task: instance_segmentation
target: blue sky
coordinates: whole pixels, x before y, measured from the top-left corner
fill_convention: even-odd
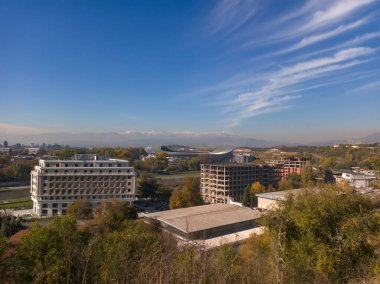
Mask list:
[[[280,1],[276,0],[170,1],[6,1],[0,0],[0,129],[37,132],[172,131],[214,132],[227,131],[245,136],[286,141],[314,141],[347,137],[356,137],[380,130],[378,124],[380,117],[380,0],[338,0]]]

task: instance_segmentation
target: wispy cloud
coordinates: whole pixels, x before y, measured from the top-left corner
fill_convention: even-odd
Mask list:
[[[285,51],[293,51],[325,40],[339,35],[348,31],[356,28],[366,23],[367,21],[366,19],[362,19],[347,25],[341,25],[337,28],[326,32],[310,36],[304,38],[292,47]]]
[[[301,96],[297,94],[300,90],[294,89],[292,87],[315,79],[320,77],[327,76],[333,72],[346,69],[367,61],[357,59],[367,56],[373,53],[374,49],[367,47],[360,47],[356,48],[351,48],[338,52],[332,56],[301,62],[290,66],[284,67],[268,75],[265,84],[255,91],[249,92],[238,93],[229,100],[225,100],[221,105],[224,111],[229,117],[227,122],[230,127],[237,126],[242,121],[247,118],[282,110],[288,108],[287,102],[300,98]]]
[[[252,16],[251,12],[257,8],[256,1],[222,1],[213,14],[214,31],[222,33],[223,28],[227,31],[234,30],[234,44],[238,46],[235,52],[246,52],[250,49],[253,54],[261,46],[268,46],[268,52],[259,51],[252,61],[252,73],[237,74],[238,80],[225,80],[220,85],[206,87],[206,105],[213,105],[221,110],[230,127],[237,126],[243,121],[251,117],[284,110],[290,107],[290,103],[304,96],[308,90],[317,89],[330,84],[344,83],[342,79],[335,82],[331,78],[345,70],[354,70],[355,66],[362,65],[368,63],[377,51],[377,46],[357,46],[370,40],[380,37],[380,31],[367,31],[363,33],[360,29],[371,22],[375,17],[371,17],[369,13],[363,14],[363,9],[378,0],[309,0],[303,6],[295,7],[266,26],[268,31],[261,29],[253,41],[248,35],[254,34],[254,26],[250,25],[248,19]],[[261,72],[257,78],[254,74],[256,58],[276,60],[277,65]],[[307,47],[316,46],[329,41],[334,43],[327,48],[321,48],[299,55],[300,51]],[[355,30],[360,32],[355,37],[347,41],[347,36],[342,36]],[[279,51],[273,50],[272,45],[277,47],[280,42],[282,47]],[[214,19],[224,19],[226,21],[219,22]],[[248,5],[252,5],[253,9],[247,9]]]
[[[257,0],[221,0],[217,5],[212,12],[210,16],[210,20],[209,31],[210,34],[227,34],[232,32],[240,27],[246,23],[255,14],[256,8]]]
[[[324,25],[337,22],[353,13],[355,11],[361,8],[366,5],[371,4],[377,0],[340,0],[338,1],[330,1],[331,5],[325,8],[320,9],[314,13],[310,21],[305,25],[304,29],[312,29],[319,28]]]
[[[377,80],[363,85],[359,87],[352,90],[348,91],[348,93],[360,93],[367,92],[373,90],[380,90],[380,80]]]

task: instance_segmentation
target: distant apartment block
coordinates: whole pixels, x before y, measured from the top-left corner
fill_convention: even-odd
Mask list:
[[[201,164],[201,194],[204,201],[208,203],[227,203],[227,200],[231,198],[233,201],[242,202],[244,190],[246,186],[258,181],[268,188],[277,186],[282,177],[282,166],[272,165],[242,164]]]
[[[283,177],[287,177],[290,174],[301,174],[302,169],[309,161],[305,158],[285,157],[281,157],[280,159],[266,160],[265,162],[272,165],[278,165],[279,167],[281,164],[283,169],[282,172]]]
[[[0,150],[0,155],[9,155],[10,153],[10,148],[6,147],[1,147]]]
[[[62,215],[66,214],[67,207],[73,202],[78,199],[86,199],[96,206],[105,201],[111,201],[115,199],[123,201],[132,202],[135,198],[135,194],[136,180],[134,168],[129,166],[129,161],[125,160],[110,159],[93,155],[75,155],[74,159],[70,160],[41,160],[31,173],[31,196],[33,203],[33,214],[40,217],[45,216]]]

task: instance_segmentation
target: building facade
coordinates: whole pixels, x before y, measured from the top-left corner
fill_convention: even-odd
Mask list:
[[[290,157],[281,157],[280,159],[266,160],[265,162],[272,165],[282,165],[283,170],[283,177],[287,177],[290,174],[296,174],[300,175],[302,171],[302,168],[309,162],[306,158]]]
[[[233,201],[242,202],[245,187],[257,181],[258,181],[266,187],[268,188],[277,186],[282,177],[282,166],[272,165],[244,164],[201,164],[201,193],[203,200],[207,203],[227,203],[227,200],[231,198]]]
[[[343,184],[345,183],[357,189],[362,188],[368,188],[370,185],[370,181],[376,178],[372,175],[368,175],[364,173],[355,171],[346,170],[342,170],[341,175],[337,175],[336,174],[335,179],[338,184]]]
[[[47,216],[62,215],[66,214],[67,207],[73,202],[78,199],[84,199],[90,201],[94,206],[98,206],[102,202],[116,200],[131,202],[135,200],[136,182],[136,178],[134,168],[129,166],[129,161],[125,160],[110,159],[93,155],[75,155],[74,159],[70,160],[40,160],[39,165],[34,168],[31,173],[31,196],[33,203],[33,214],[39,217]]]

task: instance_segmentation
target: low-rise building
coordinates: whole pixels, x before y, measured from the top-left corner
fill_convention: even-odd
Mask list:
[[[31,196],[33,203],[33,214],[39,217],[57,215],[64,215],[68,206],[77,199],[85,199],[91,202],[95,207],[102,202],[116,200],[132,202],[135,198],[135,194],[136,180],[134,168],[129,166],[129,161],[125,160],[111,159],[94,155],[75,155],[74,159],[70,160],[41,160],[31,173]]]
[[[295,195],[299,194],[305,190],[303,189],[293,189],[289,190],[271,192],[267,192],[254,195],[258,198],[257,208],[265,210],[273,209],[277,209],[279,207],[279,203],[286,200],[289,195]]]
[[[149,222],[155,221],[159,221],[162,228],[172,234],[180,240],[191,240],[193,244],[204,245],[209,248],[217,246],[225,243],[238,242],[249,237],[250,233],[261,233],[262,227],[258,221],[263,215],[262,212],[245,207],[225,204],[211,204],[206,205],[156,212],[143,215],[143,218]],[[206,242],[199,242],[199,240],[206,240]]]
[[[372,175],[368,175],[362,172],[349,170],[339,170],[340,174],[334,176],[338,184],[346,183],[351,186],[358,189],[361,188],[368,188],[370,185],[370,181],[376,178]]]

